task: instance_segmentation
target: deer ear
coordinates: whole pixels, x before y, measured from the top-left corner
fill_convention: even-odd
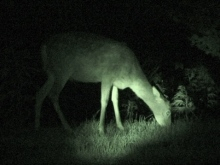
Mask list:
[[[153,92],[154,95],[157,102],[160,103],[162,102],[162,100],[160,92],[153,86],[152,88]]]
[[[153,86],[152,88],[153,92],[154,95],[158,98],[160,98],[160,94],[158,90]]]

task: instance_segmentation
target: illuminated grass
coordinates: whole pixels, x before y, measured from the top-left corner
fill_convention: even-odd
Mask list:
[[[128,153],[133,152],[135,147],[142,145],[144,143],[150,143],[160,141],[164,141],[167,134],[168,128],[160,128],[154,123],[148,123],[148,124],[144,121],[135,121],[134,123],[128,122],[124,123],[125,129],[126,127],[125,131],[121,131],[116,128],[114,123],[107,124],[106,132],[105,136],[99,135],[97,128],[98,128],[98,122],[94,121],[85,123],[76,129],[75,138],[70,136],[68,140],[68,144],[72,147],[74,155],[87,162],[95,161],[100,162],[117,162],[118,159],[122,158],[128,154]]]
[[[20,132],[16,131],[7,135],[1,137],[1,148],[3,160],[3,164],[13,163],[26,164],[44,163],[51,164],[136,164],[187,164],[196,163],[200,164],[207,163],[212,163],[219,160],[218,154],[220,151],[219,147],[220,145],[219,139],[220,135],[220,122],[211,120],[207,121],[199,122],[191,121],[178,121],[173,123],[172,127],[168,128],[162,128],[154,122],[136,121],[132,123],[127,121],[124,123],[125,131],[119,131],[116,127],[115,121],[107,124],[105,136],[98,135],[98,121],[88,121],[75,128],[73,133],[69,134],[65,132],[62,128],[46,128],[36,132],[28,130]]]
[[[165,161],[170,155],[174,155],[178,152],[178,147],[183,147],[188,144],[183,140],[192,140],[189,134],[192,133],[191,128],[194,123],[189,121],[179,121],[174,124],[171,128],[162,128],[155,123],[156,122],[147,123],[144,121],[126,122],[124,125],[126,129],[124,132],[116,129],[113,122],[107,125],[106,132],[106,136],[100,136],[97,130],[98,122],[94,121],[85,123],[77,128],[75,133],[75,137],[70,136],[67,141],[69,146],[72,151],[72,155],[76,156],[78,159],[85,163],[103,163],[116,164],[122,160],[127,163],[134,163],[145,162],[161,163]],[[125,160],[126,156],[128,161]],[[176,153],[172,153],[175,151]]]

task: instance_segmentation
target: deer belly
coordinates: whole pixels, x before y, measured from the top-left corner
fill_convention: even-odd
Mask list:
[[[125,79],[117,79],[119,80],[115,80],[113,84],[115,86],[120,89],[124,89],[129,87],[129,85],[131,82]]]

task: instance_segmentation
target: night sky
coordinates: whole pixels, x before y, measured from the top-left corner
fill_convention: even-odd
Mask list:
[[[187,32],[184,27],[176,24],[168,17],[168,13],[161,6],[163,4],[148,1],[144,2],[129,1],[125,3],[110,1],[103,3],[97,3],[86,1],[66,1],[49,3],[37,1],[36,2],[30,1],[19,3],[11,1],[6,1],[5,3],[3,19],[1,27],[3,31],[3,40],[9,42],[9,44],[14,44],[18,47],[36,47],[36,45],[49,36],[55,34],[68,31],[81,31],[90,32],[112,38],[119,41],[125,42],[138,54],[148,51],[152,51],[161,54],[168,54],[177,49],[188,47],[187,46]]]

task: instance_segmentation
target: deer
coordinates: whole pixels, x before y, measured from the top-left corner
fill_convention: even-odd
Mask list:
[[[104,126],[105,128],[105,118],[106,108],[109,101],[110,94],[111,92],[111,99],[113,106],[117,126],[120,130],[124,130],[120,115],[118,103],[118,90],[122,90],[129,87],[150,109],[153,113],[155,119],[160,126],[167,126],[171,125],[171,114],[169,102],[163,98],[159,91],[153,86],[149,82],[141,68],[141,67],[134,53],[125,43],[116,41],[105,37],[89,33],[79,32],[69,32],[55,35],[41,45],[41,56],[43,64],[43,69],[47,75],[47,80],[37,93],[36,95],[35,112],[35,129],[38,130],[40,126],[40,115],[43,103],[46,97],[49,97],[58,116],[65,130],[72,131],[71,127],[65,118],[59,104],[59,96],[67,81],[75,81],[87,83],[101,83],[101,97],[100,101],[101,105],[99,124],[98,130],[101,134],[105,133]]]

